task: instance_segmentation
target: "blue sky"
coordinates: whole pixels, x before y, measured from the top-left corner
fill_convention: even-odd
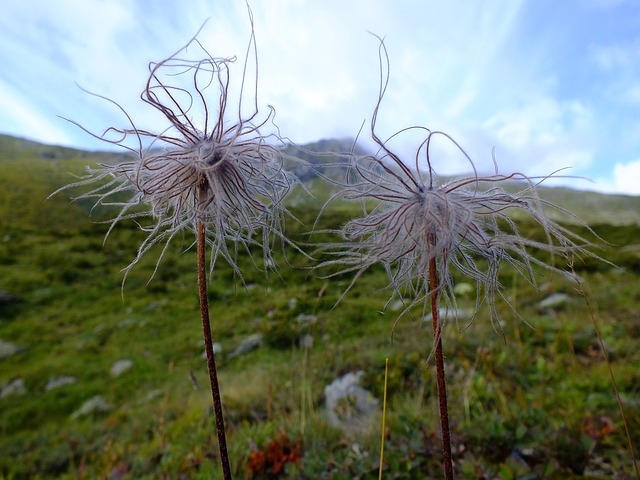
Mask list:
[[[355,137],[363,121],[369,120],[376,101],[379,77],[378,42],[368,31],[384,37],[390,59],[390,84],[379,115],[378,133],[383,138],[414,124],[449,133],[465,148],[480,170],[493,171],[491,154],[493,147],[501,173],[521,172],[530,175],[545,175],[567,166],[566,174],[592,180],[563,179],[556,182],[578,188],[640,195],[640,3],[636,0],[492,0],[478,1],[384,0],[252,0],[250,4],[253,10],[260,71],[258,90],[260,106],[273,105],[277,112],[276,121],[281,133],[299,144],[329,137]],[[74,120],[97,133],[110,126],[127,126],[126,118],[113,105],[84,93],[79,86],[117,101],[135,119],[137,126],[159,131],[166,127],[139,99],[151,61],[159,61],[183,46],[208,18],[198,38],[214,57],[244,57],[250,30],[246,4],[239,0],[4,0],[0,25],[0,132],[60,145],[94,149],[108,148],[59,116]],[[434,167],[441,174],[463,173],[469,169],[461,157],[443,147],[437,150]],[[406,135],[393,144],[398,153],[411,159],[417,139]]]

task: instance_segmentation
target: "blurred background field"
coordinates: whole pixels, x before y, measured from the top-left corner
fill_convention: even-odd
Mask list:
[[[71,204],[67,192],[46,200],[49,194],[81,173],[86,164],[121,160],[121,154],[70,150],[0,135],[0,479],[70,478],[185,478],[216,478],[220,475],[198,306],[193,240],[188,233],[170,247],[154,278],[150,280],[159,251],[149,253],[132,271],[122,289],[122,270],[131,262],[144,235],[133,222],[121,222],[104,243],[110,211],[83,202]],[[288,248],[277,255],[280,276],[265,276],[248,256],[238,259],[245,278],[239,280],[223,262],[218,262],[209,286],[214,341],[218,343],[221,388],[227,421],[230,453],[237,478],[377,478],[385,358],[389,358],[388,410],[384,478],[440,478],[440,453],[434,373],[428,360],[431,344],[430,326],[418,309],[394,326],[401,305],[389,304],[383,268],[368,271],[338,306],[334,305],[352,278],[346,275],[326,280],[300,253]],[[541,277],[539,293],[506,268],[500,276],[507,295],[526,323],[500,304],[502,335],[482,311],[471,325],[464,317],[475,301],[458,277],[460,318],[449,323],[444,340],[455,460],[459,478],[633,478],[633,467],[613,386],[584,298],[561,276]],[[581,216],[608,243],[596,252],[616,266],[590,259],[575,266],[584,281],[611,359],[636,452],[640,447],[640,197],[597,194],[557,188],[541,188],[541,196]],[[330,234],[307,235],[328,192],[311,176],[305,180],[315,199],[300,191],[291,198],[291,211],[300,221],[287,221],[287,234],[301,242],[331,240]],[[329,421],[324,388],[349,373],[356,373],[373,409],[365,413],[348,398],[333,408],[340,421]],[[321,217],[317,229],[337,228],[352,217],[357,207],[339,203]],[[523,222],[519,228],[533,236],[541,234]],[[334,141],[329,148],[349,150],[350,145]],[[571,228],[589,235],[585,227],[574,223]],[[307,146],[310,150],[327,148],[327,143]]]

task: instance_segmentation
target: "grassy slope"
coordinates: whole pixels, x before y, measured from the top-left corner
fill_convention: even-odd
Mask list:
[[[132,224],[122,224],[102,246],[106,226],[90,222],[86,205],[70,204],[64,193],[45,202],[46,195],[69,180],[68,171],[80,173],[85,162],[109,160],[102,156],[28,143],[0,136],[0,290],[22,297],[21,303],[0,309],[0,337],[25,349],[0,361],[0,384],[22,377],[29,394],[0,399],[0,478],[216,478],[220,471],[211,460],[217,456],[198,314],[193,250],[185,251],[192,239],[173,245],[152,282],[146,285],[154,266],[153,253],[133,271],[121,295],[121,270],[133,258],[142,234]],[[386,455],[388,469],[404,478],[438,477],[437,411],[431,367],[423,365],[430,349],[430,331],[407,319],[397,326],[392,340],[393,312],[381,314],[386,298],[382,271],[366,274],[337,308],[331,309],[350,278],[326,281],[313,272],[281,265],[283,281],[271,279],[269,285],[248,259],[242,259],[248,290],[220,263],[210,285],[214,335],[222,345],[220,381],[228,418],[230,450],[238,477],[243,478],[252,444],[261,449],[284,432],[303,447],[300,469],[289,467],[292,478],[368,478],[376,476],[378,429],[344,435],[327,426],[322,415],[323,387],[343,372],[364,369],[366,386],[381,398],[385,356],[390,358],[388,437]],[[504,340],[482,316],[463,332],[451,325],[445,340],[457,463],[461,478],[540,476],[565,478],[585,460],[592,471],[632,473],[613,392],[585,305],[571,285],[556,277],[538,294],[506,270],[502,278],[515,305],[533,328],[519,322],[504,308]],[[640,329],[638,226],[596,226],[602,237],[623,247],[606,249],[602,255],[628,268],[623,270],[592,262],[580,267],[590,289],[589,300],[598,307],[602,330],[612,354],[613,364],[628,413],[635,446],[640,446],[640,354],[637,349]],[[265,333],[266,347],[231,360],[227,354],[251,333]],[[552,312],[541,312],[534,307],[541,296],[558,291],[572,295],[571,303]],[[113,409],[76,419],[69,416],[93,395],[102,395]],[[58,375],[74,375],[78,382],[45,393],[46,381]],[[111,364],[124,358],[134,361],[134,368],[117,378],[109,377]],[[335,226],[349,217],[345,208],[326,214],[323,227]],[[611,419],[617,431],[596,433],[588,422]],[[294,212],[307,226],[313,222],[312,208],[300,204]],[[303,333],[314,335],[313,348],[306,350],[296,345]],[[317,321],[304,327],[295,319],[301,314],[316,314]],[[299,235],[307,228],[290,221],[290,235]],[[531,456],[529,466],[516,459],[514,451]],[[290,251],[291,264],[304,265],[303,259]],[[472,304],[472,298],[461,298],[461,306]]]

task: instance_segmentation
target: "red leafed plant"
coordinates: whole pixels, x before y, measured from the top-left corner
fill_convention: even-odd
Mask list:
[[[282,433],[280,438],[274,440],[264,449],[256,449],[249,456],[247,469],[249,478],[256,479],[273,479],[278,478],[285,473],[285,467],[287,463],[292,463],[298,466],[301,458],[301,448],[299,443],[293,444],[286,434]]]
[[[616,431],[612,419],[606,416],[594,417],[588,416],[583,421],[583,427],[585,435],[592,439],[596,443],[601,443],[603,440]]]

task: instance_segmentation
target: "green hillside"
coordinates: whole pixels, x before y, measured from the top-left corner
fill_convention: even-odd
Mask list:
[[[66,192],[47,199],[49,194],[82,173],[85,164],[119,161],[121,154],[76,151],[0,135],[0,479],[200,479],[221,478],[199,315],[194,251],[189,233],[173,242],[151,280],[161,248],[150,252],[132,271],[122,287],[123,270],[133,259],[144,236],[134,222],[121,222],[105,241],[107,209],[90,212],[90,204],[71,202]],[[368,271],[336,307],[351,278],[345,274],[329,280],[294,248],[275,254],[281,278],[260,272],[261,256],[239,258],[243,281],[220,260],[209,284],[214,341],[219,343],[219,372],[234,478],[378,478],[380,409],[357,426],[333,427],[325,414],[325,387],[346,373],[362,371],[360,384],[382,405],[385,359],[389,358],[388,402],[384,478],[441,478],[435,378],[429,356],[433,337],[418,308],[394,327],[399,305],[388,305],[387,275],[381,268]],[[459,478],[633,478],[632,462],[612,383],[585,301],[566,278],[541,273],[539,292],[506,268],[499,278],[526,324],[504,305],[499,305],[501,335],[482,310],[473,324],[450,322],[444,336],[456,470]],[[583,216],[608,244],[597,252],[619,267],[590,259],[576,266],[584,281],[609,353],[637,454],[640,444],[640,197],[608,196],[562,189],[542,189],[543,197]],[[288,221],[287,234],[300,243],[328,240],[328,234],[308,236],[320,202],[301,191],[295,193],[291,211],[300,221]],[[336,228],[356,212],[342,204],[321,217],[317,229]],[[474,307],[473,294],[460,293],[459,309]],[[359,414],[347,398],[337,409],[346,416]],[[536,236],[535,227],[522,223],[521,230]],[[463,293],[466,279],[454,278]],[[570,227],[588,236],[585,227]]]

